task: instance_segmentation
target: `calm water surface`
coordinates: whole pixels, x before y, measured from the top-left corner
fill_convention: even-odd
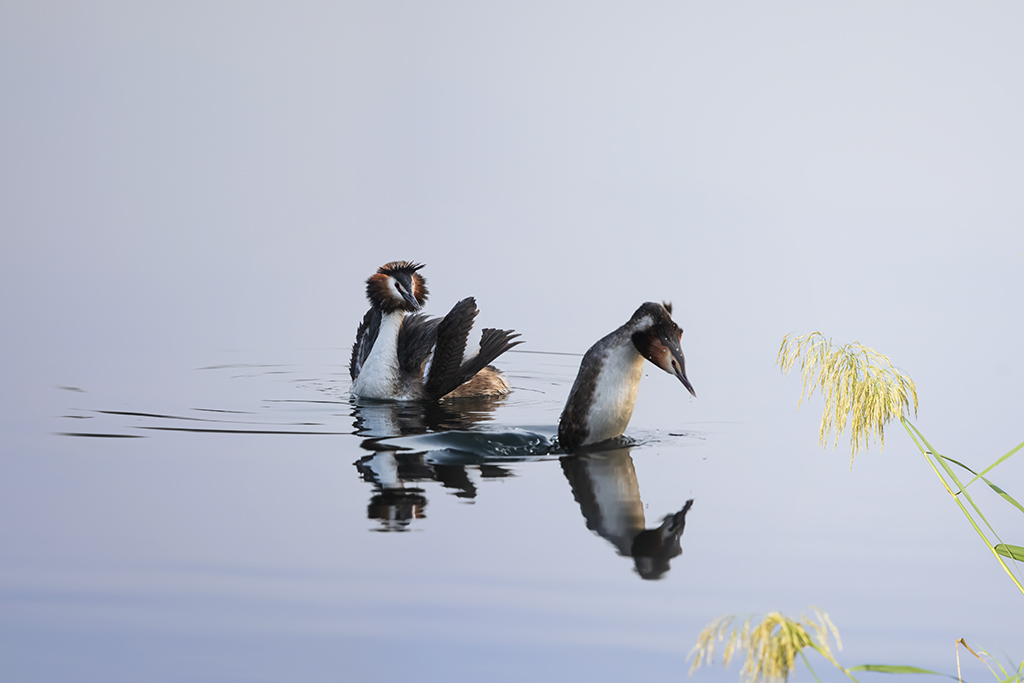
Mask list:
[[[986,608],[952,608],[934,596],[949,574],[989,569],[968,536],[926,522],[942,501],[929,482],[886,480],[869,461],[849,473],[841,458],[798,452],[796,429],[807,429],[788,406],[788,428],[751,414],[723,415],[713,422],[687,419],[698,403],[672,378],[650,366],[627,440],[599,452],[566,458],[551,447],[557,417],[578,365],[579,355],[513,352],[501,359],[516,391],[505,399],[426,407],[350,400],[343,349],[184,354],[127,375],[98,378],[95,386],[52,386],[41,394],[49,415],[21,430],[4,491],[8,536],[0,578],[4,664],[9,680],[398,680],[421,675],[433,680],[615,680],[643,676],[667,681],[686,678],[686,655],[702,625],[722,613],[781,610],[794,614],[813,603],[829,611],[845,637],[844,663],[895,662],[951,670],[953,637],[966,625],[1008,647],[1020,624]],[[909,496],[933,509],[910,525],[894,517],[890,503]],[[693,680],[732,680],[737,671],[701,669]],[[657,529],[692,499],[684,527]],[[944,543],[941,563],[933,549]]]

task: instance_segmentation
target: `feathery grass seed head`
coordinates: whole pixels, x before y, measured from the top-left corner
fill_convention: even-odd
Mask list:
[[[739,675],[747,683],[778,683],[787,679],[804,647],[810,647],[841,669],[831,652],[830,636],[835,639],[837,648],[842,649],[838,631],[827,615],[818,608],[814,608],[812,617],[803,614],[798,622],[777,612],[768,613],[760,623],[753,623],[753,617],[749,617],[740,628],[733,625],[735,615],[725,615],[714,620],[701,632],[690,656],[695,656],[690,671],[691,675],[703,663],[712,664],[715,642],[726,642],[722,664],[727,667],[735,655],[747,653]]]
[[[911,396],[915,413],[919,405],[916,388],[911,378],[893,365],[886,356],[857,342],[840,346],[818,332],[797,336],[788,334],[783,338],[776,361],[784,375],[799,361],[802,389],[798,407],[816,391],[820,391],[825,400],[819,435],[819,444],[824,447],[833,431],[835,435],[833,446],[838,444],[839,436],[849,424],[851,434],[851,463],[861,445],[867,448],[870,437],[874,436],[884,448],[884,426],[892,420],[909,416]]]

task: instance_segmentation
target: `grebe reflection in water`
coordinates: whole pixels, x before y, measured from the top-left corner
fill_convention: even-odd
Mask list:
[[[636,570],[643,579],[659,579],[670,569],[670,560],[682,553],[680,538],[684,531],[686,515],[694,501],[688,499],[679,511],[665,515],[658,526],[648,529],[630,448],[624,447],[561,457],[562,468],[586,522],[587,528],[609,541],[621,555],[633,558]]]

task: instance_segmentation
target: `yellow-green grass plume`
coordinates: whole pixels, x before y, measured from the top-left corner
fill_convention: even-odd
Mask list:
[[[747,683],[780,683],[787,680],[795,665],[798,654],[815,680],[821,683],[806,657],[803,649],[811,647],[852,681],[857,682],[853,672],[867,671],[894,674],[923,674],[944,675],[934,671],[906,665],[867,664],[846,668],[839,664],[832,653],[830,640],[834,639],[836,648],[842,650],[839,632],[826,613],[814,606],[812,618],[803,613],[799,622],[776,612],[768,613],[760,623],[753,623],[753,617],[748,618],[742,626],[734,625],[735,615],[726,615],[715,620],[703,629],[689,656],[695,658],[690,670],[690,675],[704,663],[712,664],[715,642],[724,643],[723,665],[728,666],[734,657],[744,656],[744,663],[739,676]],[[1008,680],[1002,683],[1021,683]]]
[[[895,367],[886,356],[857,342],[840,345],[818,332],[797,336],[786,334],[777,355],[777,363],[786,375],[798,361],[803,386],[798,406],[819,389],[825,400],[818,441],[824,447],[834,430],[835,434],[833,446],[838,444],[839,436],[849,424],[851,433],[851,462],[861,446],[867,447],[871,436],[876,437],[884,448],[884,427],[889,421],[909,416],[911,397],[915,416],[918,406],[916,387],[910,377]]]
[[[816,619],[801,615],[801,622],[791,619],[777,612],[768,613],[760,623],[753,623],[753,617],[749,617],[742,626],[734,625],[735,615],[726,615],[715,620],[702,630],[689,656],[695,657],[690,670],[691,674],[704,663],[712,664],[715,644],[724,642],[723,665],[727,667],[735,656],[746,655],[739,675],[749,683],[774,683],[786,680],[794,667],[798,654],[803,658],[802,648],[811,647],[838,668],[843,669],[835,660],[830,647],[830,632],[840,650],[842,646],[838,632],[826,613],[816,608],[812,608]]]

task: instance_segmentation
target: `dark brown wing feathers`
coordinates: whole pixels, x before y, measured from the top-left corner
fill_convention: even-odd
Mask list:
[[[457,387],[462,383],[461,367],[469,333],[478,311],[474,297],[468,297],[456,304],[448,314],[441,320],[436,329],[436,343],[428,377],[424,385],[425,396],[430,399],[439,399]]]
[[[484,328],[481,336],[480,349],[476,356],[467,360],[460,368],[460,384],[469,380],[505,352],[517,345],[523,343],[522,341],[511,341],[520,335],[512,330],[505,330],[490,328]]]
[[[434,346],[437,335],[437,329],[441,321],[440,319],[430,318],[423,314],[414,314],[405,317],[398,337],[398,356],[402,372],[409,375],[420,373]]]

